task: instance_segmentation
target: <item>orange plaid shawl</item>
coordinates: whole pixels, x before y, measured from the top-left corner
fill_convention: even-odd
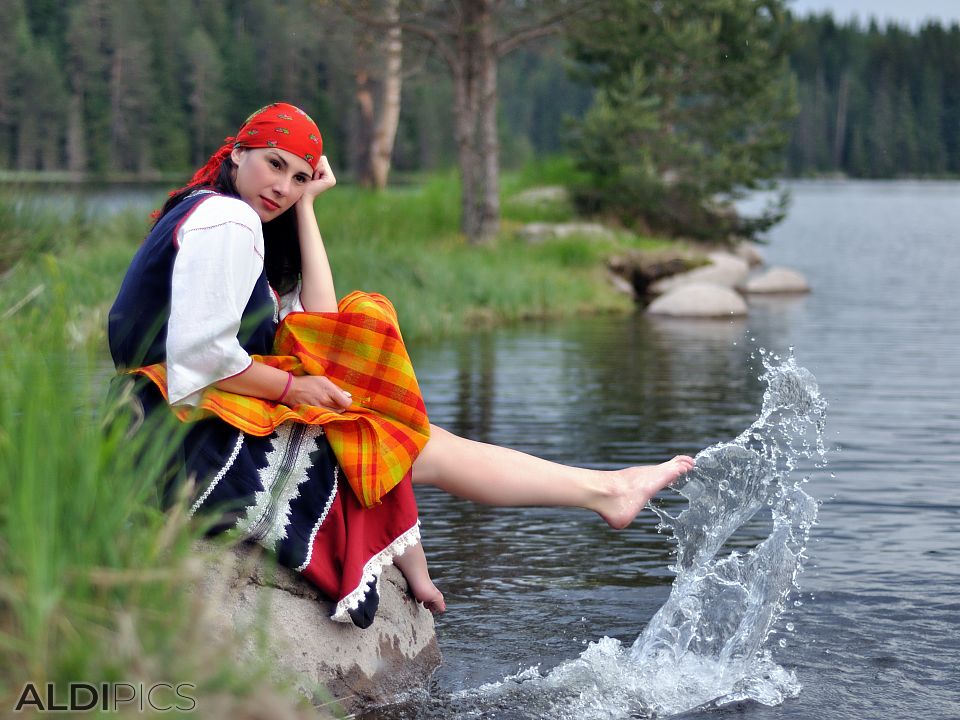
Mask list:
[[[274,342],[274,356],[253,356],[254,360],[299,375],[325,375],[339,387],[353,394],[354,404],[342,413],[315,406],[300,405],[293,407],[208,387],[198,407],[172,407],[179,419],[185,422],[215,416],[250,435],[267,436],[286,420],[321,425],[354,493],[363,505],[370,508],[403,479],[429,438],[429,422],[411,363],[401,337],[396,311],[383,295],[352,292],[340,301],[337,313],[290,313],[279,325]],[[166,366],[162,363],[133,370],[151,379],[166,397]]]

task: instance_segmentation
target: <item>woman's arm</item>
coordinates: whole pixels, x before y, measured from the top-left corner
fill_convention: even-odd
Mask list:
[[[283,399],[285,405],[307,404],[340,410],[350,406],[350,396],[324,377],[291,377],[288,373],[252,360],[237,339],[243,312],[262,269],[263,240],[260,234],[260,220],[249,206],[236,199],[214,196],[204,200],[184,223],[177,235],[178,251],[171,278],[171,307],[166,339],[167,383],[170,404],[197,405],[203,388],[211,385],[227,391],[273,400]]]
[[[301,304],[307,312],[337,312],[337,301],[332,274],[323,241],[315,215],[314,202],[317,196],[336,185],[336,181],[325,155],[321,156],[318,166],[295,208],[301,255]]]
[[[230,392],[275,401],[282,401],[284,405],[291,406],[302,404],[326,407],[337,411],[344,410],[350,406],[352,399],[350,394],[338,388],[328,379],[322,376],[294,376],[286,372],[259,362],[253,361],[245,371],[215,383],[216,388]]]

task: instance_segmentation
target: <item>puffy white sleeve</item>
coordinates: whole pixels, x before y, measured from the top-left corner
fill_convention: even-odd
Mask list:
[[[177,234],[179,246],[172,273],[171,304],[166,340],[168,399],[171,405],[197,405],[202,390],[213,383],[245,371],[253,361],[237,340],[242,314],[263,268],[263,240],[260,222],[254,211],[240,200],[218,196],[203,200],[183,224]]]

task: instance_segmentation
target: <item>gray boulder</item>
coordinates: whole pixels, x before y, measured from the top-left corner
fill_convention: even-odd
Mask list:
[[[294,681],[299,691],[319,705],[335,700],[348,712],[391,701],[403,693],[424,687],[441,660],[432,615],[409,595],[406,580],[395,566],[385,568],[379,581],[380,603],[374,623],[366,629],[330,620],[333,605],[294,572],[265,561],[259,548],[245,544],[230,550],[219,550],[213,543],[201,541],[196,550],[208,559],[198,590],[207,598],[217,598],[208,604],[214,617],[209,619],[227,632],[236,629],[259,627],[278,677]],[[251,636],[257,633],[246,633],[248,639],[237,660],[241,662],[262,652]]]
[[[608,228],[598,223],[575,222],[563,223],[554,223],[538,222],[524,225],[518,232],[520,238],[530,244],[538,244],[552,240],[565,239],[574,236],[581,237],[588,240],[606,240],[615,238],[615,233]]]
[[[729,288],[709,283],[686,283],[658,297],[646,309],[647,314],[675,317],[702,318],[725,318],[746,316],[748,311],[746,303],[738,293]]]
[[[747,293],[766,294],[791,294],[806,293],[810,291],[809,284],[802,274],[794,270],[782,267],[772,267],[761,274],[751,278],[743,285],[743,291]]]
[[[679,274],[659,280],[651,285],[649,289],[652,294],[660,295],[688,284],[712,284],[727,288],[734,288],[746,281],[749,273],[749,265],[747,261],[726,252],[713,252],[708,254],[710,264]]]

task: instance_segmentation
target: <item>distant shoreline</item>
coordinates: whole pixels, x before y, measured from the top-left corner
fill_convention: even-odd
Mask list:
[[[170,187],[182,185],[189,179],[189,173],[111,173],[103,175],[65,171],[21,171],[0,169],[0,187],[5,186],[9,187],[39,185],[54,185],[77,186],[91,185],[164,186]],[[790,183],[801,182],[884,182],[905,181],[928,182],[953,182],[960,181],[960,175],[951,174],[939,175],[901,175],[878,178],[854,177],[841,173],[825,173],[813,175],[790,176],[778,178],[778,182]],[[397,173],[392,186],[408,186],[423,178],[423,173]],[[345,186],[350,184],[350,177],[341,177]]]
[[[181,184],[188,179],[188,173],[153,173],[149,174],[131,173],[110,173],[102,175],[64,171],[30,171],[0,170],[0,185],[14,186],[23,185],[87,185],[91,184],[128,185],[166,185]]]

